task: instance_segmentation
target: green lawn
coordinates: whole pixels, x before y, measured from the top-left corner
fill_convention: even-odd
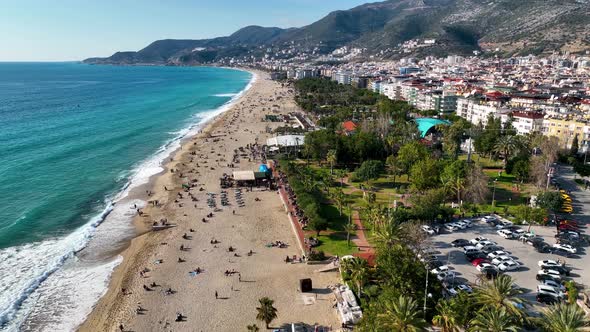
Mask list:
[[[319,236],[320,246],[313,248],[319,251],[323,251],[328,254],[341,256],[348,255],[359,251],[355,244],[351,241],[349,246],[347,245],[346,236],[346,232],[334,232],[329,234]],[[351,232],[351,238],[355,235]]]

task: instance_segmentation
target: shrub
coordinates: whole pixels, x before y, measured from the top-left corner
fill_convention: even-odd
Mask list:
[[[324,252],[322,251],[313,251],[309,254],[308,259],[311,261],[322,261],[326,259],[326,256]]]

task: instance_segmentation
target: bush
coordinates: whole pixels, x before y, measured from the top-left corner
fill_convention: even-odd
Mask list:
[[[568,297],[568,302],[571,304],[575,304],[577,300],[579,291],[578,292],[577,286],[576,286],[574,281],[567,281],[565,287],[566,285],[566,289]]]
[[[308,259],[311,261],[322,261],[326,259],[326,256],[324,252],[322,251],[313,251],[309,254]]]

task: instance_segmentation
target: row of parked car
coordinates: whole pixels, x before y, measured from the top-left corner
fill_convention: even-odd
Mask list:
[[[495,277],[499,273],[518,269],[520,265],[515,258],[511,256],[509,252],[505,251],[503,247],[485,237],[477,237],[471,240],[461,239],[457,239],[451,242],[452,247],[462,247],[466,258],[480,272],[484,274],[489,278]]]
[[[564,262],[552,260],[542,260],[537,263],[540,269],[537,273],[536,279],[541,282],[537,287],[537,295],[536,297],[538,302],[549,304],[553,304],[564,300],[567,295],[565,287],[563,283],[565,277],[570,275],[571,268],[566,266]]]

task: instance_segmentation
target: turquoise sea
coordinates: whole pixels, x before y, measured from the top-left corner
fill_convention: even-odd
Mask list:
[[[0,210],[0,330],[72,330],[79,324],[105,289],[111,271],[118,262],[117,258],[106,261],[81,258],[73,253],[92,245],[92,255],[97,257],[112,244],[123,241],[131,233],[129,207],[124,205],[125,196],[133,187],[147,182],[148,178],[162,169],[158,165],[179,143],[183,137],[198,130],[199,124],[218,113],[246,87],[253,77],[250,73],[230,69],[199,67],[140,67],[94,66],[75,63],[0,63],[0,190],[2,196]]]

